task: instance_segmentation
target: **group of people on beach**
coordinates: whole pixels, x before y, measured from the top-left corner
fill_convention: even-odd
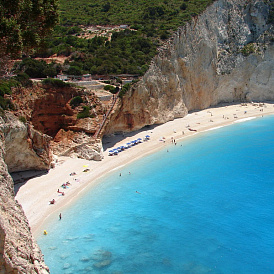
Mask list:
[[[61,186],[63,189],[67,189],[71,184],[68,180],[67,182],[62,184]],[[60,189],[57,189],[57,193],[59,193],[63,196],[65,196],[65,192],[64,191],[60,191]],[[55,199],[51,199],[53,200],[49,201],[49,204],[55,204],[56,200],[55,202]],[[70,176],[72,176],[76,175],[75,171],[74,173],[73,171],[71,174],[70,172]],[[78,181],[76,178],[75,181]]]

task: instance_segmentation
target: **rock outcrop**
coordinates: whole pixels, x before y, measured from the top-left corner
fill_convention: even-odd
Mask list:
[[[14,194],[12,177],[10,177],[6,163],[4,162],[5,154],[5,138],[4,133],[0,131],[1,134],[0,139],[0,214],[0,273],[49,273],[48,267],[45,264],[40,250],[33,239],[27,219],[25,216],[22,208],[15,199]],[[3,128],[4,123],[1,117],[1,128]],[[18,132],[18,128],[14,131]]]
[[[93,137],[102,122],[105,112],[108,107],[109,101],[102,102],[93,91],[86,91],[82,89],[68,86],[62,87],[57,87],[40,84],[35,84],[30,88],[17,88],[13,90],[12,100],[16,107],[15,114],[19,117],[25,117],[31,126],[30,127],[44,134],[43,136],[51,136],[50,148],[55,155],[59,156],[64,155],[74,157],[84,158],[90,160],[101,160],[103,159],[101,142],[95,141]],[[76,96],[82,98],[83,103],[74,107],[70,106],[70,100]],[[78,119],[77,117],[84,107],[89,107],[89,117]],[[10,171],[11,166],[7,163]]]
[[[8,167],[9,172],[12,172],[28,170],[46,170],[50,168],[52,158],[51,151],[49,146],[51,138],[47,135],[39,132],[33,129],[29,124],[25,124],[19,121],[14,115],[10,113],[6,113],[5,122],[1,117],[0,124],[0,131],[3,133],[4,139],[5,154],[4,159]]]
[[[259,0],[220,0],[215,2],[201,15],[192,19],[190,23],[181,28],[159,49],[159,53],[152,61],[149,69],[139,82],[133,86],[131,90],[125,94],[120,103],[120,109],[112,114],[111,121],[106,128],[105,134],[121,131],[129,131],[139,129],[147,125],[164,123],[176,118],[185,116],[189,111],[203,109],[224,102],[230,103],[234,102],[274,100],[274,78],[273,69],[274,65],[273,26],[268,24],[269,6],[269,1]]]

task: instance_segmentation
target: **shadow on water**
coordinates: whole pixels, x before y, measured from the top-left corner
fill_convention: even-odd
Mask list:
[[[144,132],[144,136],[142,137],[145,137],[145,135],[151,133],[148,131],[151,131],[159,125],[148,125],[139,130],[130,132],[121,132],[105,136],[104,136],[102,140],[103,148],[104,151],[111,147],[115,146],[116,143],[118,143],[126,138],[135,136],[136,134]],[[134,140],[133,138],[132,140]]]
[[[29,180],[33,178],[39,177],[48,173],[48,170],[29,170],[27,171],[23,171],[10,173],[11,176],[14,182],[14,189],[15,195],[16,195],[20,188],[22,186]]]

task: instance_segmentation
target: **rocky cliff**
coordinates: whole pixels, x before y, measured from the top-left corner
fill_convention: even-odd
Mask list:
[[[39,248],[33,240],[29,225],[22,208],[14,198],[13,181],[9,174],[4,158],[11,164],[11,170],[16,169],[27,164],[22,161],[16,161],[16,163],[12,163],[12,155],[15,160],[15,153],[18,148],[20,152],[23,147],[26,160],[29,164],[28,167],[41,169],[46,167],[49,163],[40,155],[44,154],[40,150],[38,155],[36,150],[40,149],[39,144],[43,138],[39,140],[38,133],[32,133],[31,137],[27,133],[27,128],[23,125],[20,126],[12,117],[6,118],[9,120],[6,124],[0,116],[1,133],[0,140],[0,227],[0,273],[49,273],[47,266],[44,263],[43,257]],[[28,150],[24,147],[28,145],[26,138],[31,138],[33,148]],[[8,147],[8,151],[5,151],[5,142]],[[15,148],[17,149],[12,149],[12,142]],[[20,144],[23,146],[19,149]],[[42,144],[41,148],[45,148]],[[14,122],[11,124],[8,122]]]
[[[53,138],[50,144],[50,148],[55,155],[60,156],[66,156],[77,157],[92,160],[102,160],[102,146],[100,140],[94,140],[93,136],[103,119],[103,116],[108,106],[108,102],[102,102],[93,92],[82,89],[69,86],[59,87],[42,84],[33,84],[32,88],[17,88],[13,90],[12,99],[16,109],[14,112],[17,117],[24,117],[31,126],[30,127],[44,134],[43,137],[49,136]],[[78,119],[77,117],[84,107],[89,107],[90,114],[87,118]],[[76,96],[82,98],[83,102],[79,105],[75,107],[71,106],[69,101]],[[11,166],[7,163],[9,167],[9,171]]]
[[[139,129],[147,125],[163,123],[172,119],[185,116],[189,111],[203,109],[224,102],[230,103],[248,101],[259,101],[274,100],[274,78],[273,69],[274,65],[273,26],[268,24],[269,6],[270,1],[258,0],[220,0],[215,2],[201,15],[195,18],[188,24],[181,28],[159,49],[159,53],[152,61],[149,69],[142,79],[121,99],[119,110],[114,113],[109,124],[106,128],[105,134],[121,131],[127,131]]]
[[[25,124],[19,121],[14,115],[10,113],[6,113],[5,122],[1,117],[0,124],[0,132],[2,132],[4,137],[4,143],[5,151],[4,160],[8,167],[8,172],[13,172],[27,170],[45,170],[50,168],[51,160],[51,151],[49,147],[50,137],[35,130],[29,124]]]

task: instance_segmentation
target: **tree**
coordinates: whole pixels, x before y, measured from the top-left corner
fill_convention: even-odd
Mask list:
[[[0,65],[4,62],[6,57],[15,58],[19,57],[23,54],[28,55],[34,47],[38,47],[42,40],[50,31],[57,22],[58,18],[57,9],[57,0],[14,0],[10,1],[4,0],[0,0],[0,42],[1,46],[0,57]]]

